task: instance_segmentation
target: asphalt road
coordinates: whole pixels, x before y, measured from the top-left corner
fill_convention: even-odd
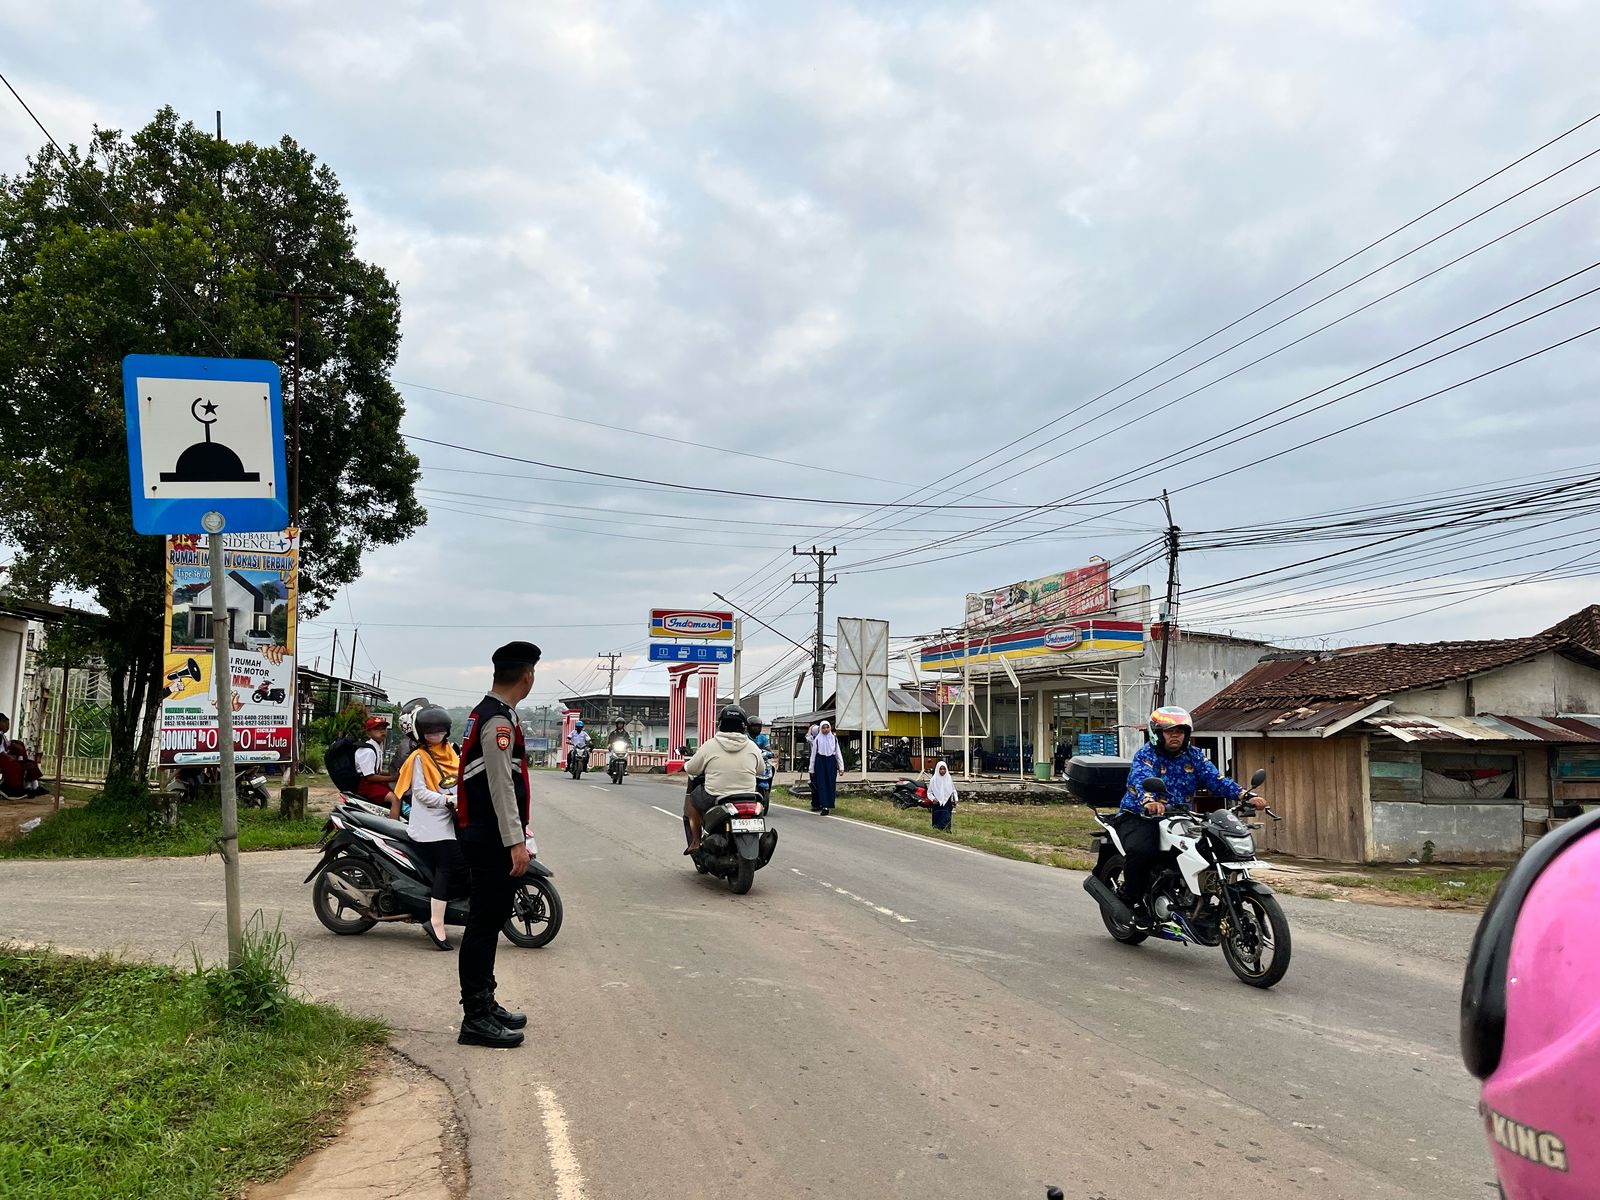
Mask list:
[[[583,1196],[1042,1197],[1049,1182],[1084,1200],[1215,1194],[1260,1197],[1491,1197],[1491,1173],[1475,1113],[1475,1093],[1455,1051],[1455,1003],[1473,916],[1286,898],[1296,949],[1287,980],[1265,994],[1236,982],[1217,952],[1160,943],[1125,949],[1108,939],[1076,873],[1009,861],[866,825],[775,808],[779,852],[746,898],[694,873],[681,856],[680,787],[639,776],[618,787],[539,775],[534,827],[567,905],[563,932],[545,951],[500,946],[500,998],[534,1014],[528,1046],[510,1053],[456,1047],[454,956],[433,951],[415,926],[383,925],[358,938],[335,938],[315,921],[302,880],[314,859],[308,851],[249,855],[243,867],[246,903],[282,920],[297,944],[299,981],[314,996],[387,1018],[399,1048],[449,1083],[467,1121],[474,1196]],[[71,863],[0,862],[0,934],[80,948],[114,947],[183,964],[195,943],[210,955],[222,946],[219,863],[193,859]]]

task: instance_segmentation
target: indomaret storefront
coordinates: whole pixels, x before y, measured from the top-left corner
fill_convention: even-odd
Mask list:
[[[967,597],[965,622],[953,637],[922,647],[920,669],[938,680],[941,738],[949,761],[958,768],[968,745],[972,772],[1053,779],[1069,756],[1080,753],[1129,754],[1141,743],[1155,688],[1162,630],[1158,623],[1152,631],[1150,588],[1110,588],[1108,563],[1098,563]],[[1198,704],[1255,666],[1267,646],[1257,641],[1211,635],[1188,635],[1168,647],[1168,703]]]

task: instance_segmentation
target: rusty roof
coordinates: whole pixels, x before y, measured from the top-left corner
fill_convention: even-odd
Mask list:
[[[1360,718],[1364,713],[1381,706],[1365,699],[1342,702],[1317,702],[1304,705],[1244,708],[1213,706],[1211,701],[1194,710],[1194,731],[1198,734],[1295,734],[1325,736],[1325,731]]]
[[[1298,708],[1319,707],[1325,702],[1369,702],[1412,689],[1434,687],[1524,661],[1552,650],[1600,668],[1600,605],[1592,605],[1534,636],[1510,639],[1409,644],[1395,643],[1265,661],[1195,710],[1208,728],[1222,728],[1209,717],[1218,710],[1250,711],[1269,710],[1275,714],[1287,714]]]
[[[1548,719],[1486,714],[1473,717],[1432,717],[1408,714],[1384,714],[1366,718],[1363,723],[1406,742],[1426,742],[1463,740],[1484,741],[1537,742],[1560,744],[1600,744],[1600,725],[1578,718],[1558,718]]]

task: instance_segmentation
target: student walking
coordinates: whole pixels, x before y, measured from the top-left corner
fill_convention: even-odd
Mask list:
[[[936,830],[951,831],[953,813],[958,797],[954,781],[945,762],[940,760],[928,785],[927,792],[931,810],[932,827]]]

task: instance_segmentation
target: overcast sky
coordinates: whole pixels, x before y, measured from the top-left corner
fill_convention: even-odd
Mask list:
[[[678,4],[171,3],[0,0],[0,64],[57,138],[82,143],[93,126],[136,129],[163,103],[236,139],[297,138],[336,171],[353,203],[362,254],[386,268],[402,292],[406,433],[517,458],[691,485],[814,499],[805,505],[615,484],[417,442],[430,521],[406,544],[370,554],[363,578],[303,632],[307,663],[360,624],[359,675],[381,668],[390,693],[464,702],[481,689],[493,645],[525,635],[546,650],[535,700],[594,683],[596,651],[639,651],[652,605],[704,605],[720,590],[802,642],[814,621],[807,589],[789,586],[791,543],[839,545],[828,617],[886,618],[898,637],[958,622],[964,593],[1134,551],[1165,523],[1153,497],[1280,450],[1275,460],[1174,495],[1176,522],[1197,535],[1600,462],[1595,392],[1598,334],[1303,449],[1287,449],[1600,325],[1598,294],[1267,433],[1142,473],[1135,468],[1364,370],[1595,262],[1600,191],[1425,280],[1425,274],[1600,183],[1600,153],[1451,234],[1455,224],[1600,147],[1600,120],[1163,368],[1141,374],[1599,111],[1600,9],[1583,2],[1389,2]],[[1379,587],[1462,588],[1572,563],[1594,540],[1582,516],[1491,542],[1366,564],[1191,606],[1217,628],[1344,642],[1523,635],[1600,597],[1594,577],[1541,580],[1481,595],[1369,591]],[[1184,556],[1186,589],[1295,562],[1340,546],[1298,543]],[[1599,269],[1311,402],[1325,401],[1599,285]],[[1026,518],[1002,509],[872,511],[839,501],[1040,504],[1088,489],[1103,504]],[[0,172],[19,171],[42,137],[8,95],[0,105]],[[747,680],[793,648],[751,628]],[[1247,363],[1416,279],[1415,286],[1224,380]],[[1003,527],[866,568],[866,562],[1008,518]],[[1290,314],[1441,233],[1440,240],[1296,317]],[[1059,423],[964,474],[961,469],[1057,416]],[[1362,607],[1332,612],[1308,600],[1356,591]],[[1160,584],[1158,563],[1125,582]]]

